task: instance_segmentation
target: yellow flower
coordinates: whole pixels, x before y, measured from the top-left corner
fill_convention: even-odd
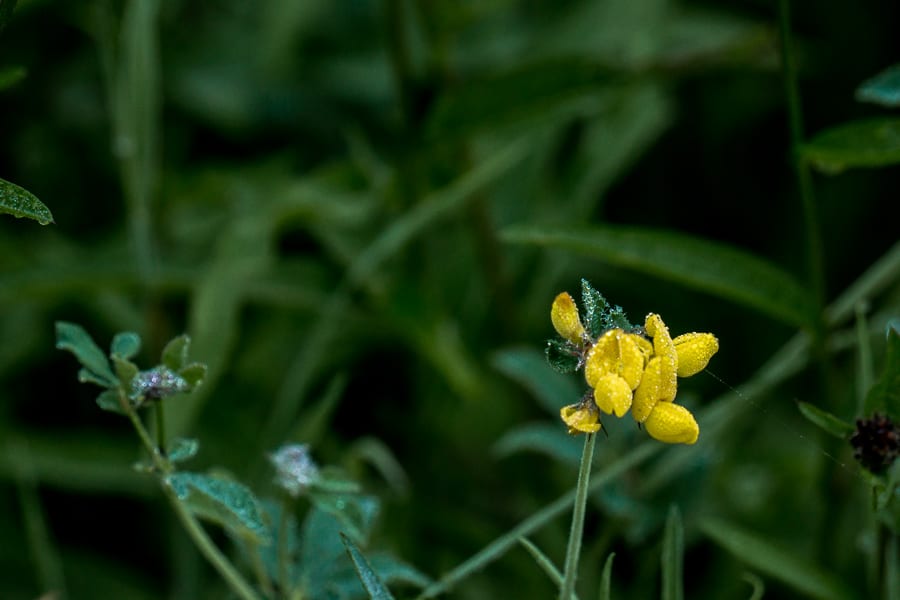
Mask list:
[[[607,414],[614,413],[619,417],[624,416],[632,405],[632,392],[640,382],[644,368],[646,348],[646,340],[636,335],[627,333],[620,329],[613,329],[606,332],[593,346],[588,353],[585,364],[585,378],[589,386],[594,388],[594,396],[597,407]]]
[[[561,409],[560,414],[563,421],[568,427],[568,433],[573,435],[580,432],[585,433],[593,433],[598,431],[601,427],[599,420],[599,413],[592,400],[589,397],[576,404],[566,406]]]
[[[586,332],[580,320],[578,310],[572,297],[566,292],[562,292],[555,297],[551,309],[551,321],[556,331],[564,338],[574,344],[579,345],[583,344],[586,336]]]
[[[705,368],[711,358],[718,350],[718,339],[710,333],[694,333],[681,334],[673,340],[677,355],[677,377],[686,377],[696,374]]]
[[[672,340],[667,327],[659,316],[651,313],[645,320],[645,329],[653,339],[653,355],[646,367],[639,386],[635,391],[632,406],[632,416],[638,422],[644,424],[651,437],[666,443],[676,443],[693,444],[698,440],[699,428],[692,414],[684,407],[673,403],[677,390],[677,378],[690,376],[705,368],[713,354],[718,350],[718,340],[710,333],[691,333],[682,335]]]
[[[673,444],[679,443],[692,445],[697,441],[699,434],[699,426],[691,413],[685,407],[669,402],[661,402],[654,407],[644,424],[649,435],[662,442]]]

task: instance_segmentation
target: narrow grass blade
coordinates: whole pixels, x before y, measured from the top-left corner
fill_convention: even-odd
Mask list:
[[[779,546],[758,534],[743,529],[729,522],[718,519],[708,519],[701,522],[701,530],[714,541],[751,567],[779,580],[807,596],[824,600],[840,600],[854,597],[852,591],[841,581],[828,572],[821,569],[816,565]]]
[[[852,434],[855,429],[853,425],[842,420],[836,416],[809,403],[800,401],[797,406],[804,417],[827,433],[838,438],[843,439]]]
[[[520,225],[505,229],[502,233],[503,240],[511,243],[536,245],[559,249],[594,258],[616,265],[677,282],[751,307],[789,324],[807,326],[812,324],[814,315],[813,303],[807,291],[790,275],[774,265],[751,254],[724,244],[672,232],[645,228],[612,226],[590,227],[529,226]]]
[[[369,596],[370,600],[393,600],[393,596],[372,568],[369,562],[350,538],[342,533],[341,538],[353,563],[362,584]]]
[[[531,541],[524,537],[520,537],[518,541],[531,555],[540,568],[546,573],[553,583],[559,587],[563,584],[563,576],[549,557],[548,557],[535,545]]]
[[[679,510],[676,505],[671,505],[666,523],[661,561],[662,573],[662,600],[683,600],[684,596],[683,583],[683,562],[684,542],[683,527]]]
[[[900,163],[900,119],[888,117],[880,117],[841,124],[818,134],[802,148],[802,157],[819,170],[827,174],[836,174],[851,168],[880,167]]]
[[[598,600],[611,600],[611,585],[613,561],[615,557],[615,552],[610,553],[605,562],[601,576],[598,595]]]

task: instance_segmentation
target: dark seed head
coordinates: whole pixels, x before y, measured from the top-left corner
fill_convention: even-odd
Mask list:
[[[876,414],[868,419],[858,419],[856,423],[856,432],[850,437],[850,443],[854,448],[854,457],[867,469],[871,472],[877,474],[883,473],[890,467],[900,454],[900,429],[886,416]]]

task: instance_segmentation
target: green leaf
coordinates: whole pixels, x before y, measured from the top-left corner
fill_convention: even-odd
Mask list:
[[[631,330],[635,327],[629,322],[622,308],[618,306],[613,306],[596,290],[590,284],[587,280],[581,279],[583,304],[585,308],[585,327],[592,338],[598,338],[606,329],[619,328],[626,330]]]
[[[611,552],[607,558],[602,571],[599,590],[598,600],[611,600],[611,581],[613,561],[615,557],[615,553]]]
[[[309,496],[314,506],[330,514],[337,519],[344,531],[354,539],[362,543],[367,539],[370,532],[379,508],[378,500],[371,496],[358,494],[323,492],[319,489],[312,487],[309,492]]]
[[[174,371],[178,371],[187,365],[189,348],[190,348],[190,338],[186,333],[173,339],[164,347],[161,358],[162,364]]]
[[[176,438],[169,446],[166,453],[168,458],[171,462],[184,462],[194,457],[199,450],[199,441],[193,438]]]
[[[258,544],[270,543],[271,535],[263,521],[259,502],[249,488],[238,482],[216,476],[189,472],[180,472],[169,475],[166,480],[179,499],[196,515],[221,525],[236,535],[248,538]]]
[[[125,413],[119,400],[119,389],[107,389],[100,393],[96,399],[96,403],[98,407],[105,411],[112,412],[117,414],[124,415]]]
[[[662,573],[662,600],[683,600],[684,596],[683,575],[683,563],[684,539],[683,527],[679,510],[676,505],[671,505],[666,523],[661,561]]]
[[[187,382],[191,390],[201,385],[206,378],[208,369],[206,365],[201,363],[192,363],[178,370],[178,375],[184,379]]]
[[[110,352],[111,356],[117,356],[123,359],[131,359],[139,352],[141,345],[141,338],[137,333],[129,332],[122,332],[115,335],[111,343],[111,348]]]
[[[702,521],[700,525],[701,530],[714,541],[754,569],[772,576],[805,595],[823,600],[842,600],[856,596],[849,588],[829,571],[822,570],[816,564],[801,557],[801,555],[778,546],[762,536],[746,530],[724,520],[711,518]]]
[[[393,600],[393,596],[373,569],[368,561],[351,539],[345,534],[341,532],[341,539],[344,544],[362,583],[371,600]]]
[[[798,408],[805,418],[831,435],[843,439],[852,434],[855,429],[854,425],[843,420],[832,414],[806,402],[801,402],[798,402]]]
[[[546,360],[553,369],[559,373],[564,374],[573,373],[578,370],[580,363],[580,354],[578,350],[574,345],[567,341],[559,339],[549,339],[545,349]]]
[[[802,157],[819,170],[828,174],[836,174],[850,168],[880,167],[900,163],[900,118],[881,117],[842,124],[826,130],[813,137],[801,150]]]
[[[18,218],[26,217],[37,221],[43,226],[54,222],[51,212],[38,198],[26,190],[10,182],[0,179],[0,212],[12,215]]]
[[[66,350],[74,354],[84,368],[94,378],[86,379],[107,387],[113,387],[118,385],[118,379],[110,368],[108,359],[100,348],[96,344],[88,333],[80,325],[59,321],[56,325],[56,349]]]
[[[602,67],[582,61],[558,60],[516,66],[510,70],[478,78],[470,78],[465,85],[457,86],[437,100],[426,127],[426,136],[444,141],[484,129],[495,129],[536,119],[543,120],[581,98],[587,98],[596,103],[597,92],[601,85],[608,82]]]
[[[900,419],[900,332],[892,326],[887,329],[886,355],[884,368],[880,378],[870,390],[865,401],[865,411],[868,416],[876,412],[883,412],[895,421]]]
[[[125,390],[130,390],[131,388],[134,377],[138,375],[139,371],[138,367],[130,361],[120,357],[115,354],[112,357],[113,366],[119,381]]]
[[[896,64],[883,71],[860,85],[856,91],[855,98],[861,102],[868,102],[891,108],[900,107],[900,64]]]
[[[674,281],[746,305],[793,325],[811,325],[815,313],[809,294],[792,276],[770,263],[737,248],[720,243],[668,231],[645,228],[616,226],[582,227],[536,226],[519,225],[506,228],[502,233],[503,240],[511,243],[531,244],[570,251],[640,272]]]
[[[27,72],[25,68],[17,66],[18,67],[9,67],[0,69],[0,91],[8,88],[14,85],[25,77]]]

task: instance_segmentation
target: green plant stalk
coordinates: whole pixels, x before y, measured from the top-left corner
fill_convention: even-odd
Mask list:
[[[856,412],[857,416],[863,416],[865,411],[865,399],[868,391],[872,386],[874,379],[874,371],[871,344],[866,313],[868,304],[862,301],[855,306],[858,357],[857,394],[857,403]]]
[[[292,588],[289,573],[289,563],[288,524],[290,512],[292,508],[292,504],[290,496],[285,493],[283,495],[281,509],[281,518],[279,523],[277,556],[278,554],[278,574],[281,593],[282,597],[287,600],[291,598],[292,594]]]
[[[155,430],[157,440],[156,445],[161,453],[165,454],[166,443],[165,428],[165,421],[163,404],[160,400],[154,407],[156,431]]]
[[[824,305],[824,275],[822,243],[813,191],[811,172],[808,165],[800,156],[800,149],[804,141],[803,116],[800,98],[796,64],[793,46],[790,23],[790,0],[779,0],[778,7],[782,62],[790,131],[792,162],[795,169],[802,205],[807,246],[807,267],[815,303],[821,316],[821,309]],[[824,333],[824,324],[819,316],[817,334]]]
[[[264,593],[267,598],[275,598],[275,593],[270,579],[261,558],[258,546],[254,546],[251,555],[251,561],[254,572],[258,582]]]
[[[165,482],[165,476],[174,470],[172,463],[162,454],[159,447],[154,444],[150,435],[140,418],[125,396],[124,392],[120,388],[119,393],[120,402],[161,477],[161,486],[166,497],[169,501],[184,528],[201,553],[219,573],[235,594],[243,600],[261,600],[252,587],[243,577],[212,541],[199,522],[178,497],[173,488]]]
[[[569,600],[574,595],[578,563],[581,548],[585,514],[589,488],[590,473],[596,438],[594,434],[588,433],[585,438],[575,495],[572,521],[563,575],[564,579],[559,596],[560,600]]]

